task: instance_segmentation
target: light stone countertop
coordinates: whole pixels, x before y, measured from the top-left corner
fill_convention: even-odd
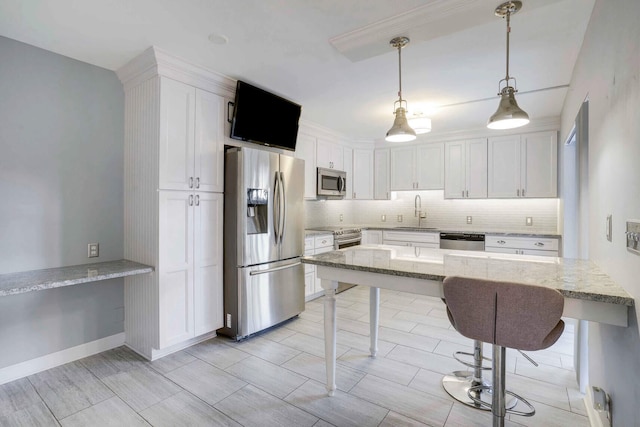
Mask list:
[[[302,258],[303,263],[360,271],[430,280],[442,281],[447,276],[460,276],[547,286],[559,290],[565,297],[630,306],[634,306],[634,299],[591,261],[563,258],[505,254],[469,251],[461,251],[380,245],[362,245]]]
[[[310,229],[305,229],[305,237],[315,236],[326,235],[332,235],[334,234],[330,231],[322,231]]]
[[[0,275],[0,297],[73,285],[153,272],[154,268],[146,265],[123,259],[123,260],[103,262],[64,267],[5,274]]]
[[[447,233],[466,233],[479,234],[503,236],[522,237],[545,238],[561,238],[559,234],[539,233],[513,232],[478,230],[459,230],[447,228],[427,227],[397,226],[385,226],[375,225],[373,226],[358,226],[364,230],[402,231],[413,232],[434,232],[438,233],[442,232]]]

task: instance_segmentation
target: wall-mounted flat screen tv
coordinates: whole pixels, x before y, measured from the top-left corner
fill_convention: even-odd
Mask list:
[[[289,150],[295,150],[301,106],[288,100],[242,81],[237,81],[234,109],[231,128],[231,138]]]

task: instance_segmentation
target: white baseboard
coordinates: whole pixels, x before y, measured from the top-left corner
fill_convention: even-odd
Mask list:
[[[151,349],[151,357],[143,352],[137,349],[125,342],[124,344],[133,351],[145,358],[151,361],[154,361],[168,355],[189,347],[217,336],[216,331],[208,333],[174,345],[160,350]]]
[[[123,345],[125,340],[124,332],[66,349],[40,357],[13,365],[0,369],[0,384],[4,384],[30,375],[86,357]]]
[[[591,386],[587,385],[586,393],[584,398],[584,402],[591,427],[609,427],[610,424],[606,417],[606,413],[596,411],[593,406],[593,394]]]

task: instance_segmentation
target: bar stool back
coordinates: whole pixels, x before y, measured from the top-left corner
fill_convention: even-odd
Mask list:
[[[564,330],[564,323],[561,319],[564,305],[564,297],[556,290],[540,286],[451,276],[446,278],[443,283],[444,296],[449,317],[455,329],[467,338],[493,344],[492,368],[493,386],[491,407],[494,426],[503,426],[506,412],[527,416],[535,415],[535,409],[523,398],[513,393],[507,392],[517,398],[531,409],[526,412],[506,408],[505,379],[505,351],[507,347],[519,350],[535,351],[547,348],[556,342]],[[468,394],[472,397],[472,389]]]

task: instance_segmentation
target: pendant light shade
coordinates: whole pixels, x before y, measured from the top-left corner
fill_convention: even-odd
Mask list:
[[[399,89],[398,94],[399,98],[394,104],[394,110],[395,117],[393,125],[386,134],[385,140],[389,142],[408,142],[416,139],[416,133],[409,125],[406,116],[406,100],[402,100],[401,64],[401,49],[409,43],[409,38],[405,37],[396,37],[389,42],[393,47],[398,49],[399,65]]]
[[[519,107],[515,99],[516,87],[516,79],[509,76],[509,38],[511,29],[510,26],[510,16],[522,8],[522,1],[508,1],[498,6],[495,10],[495,15],[506,18],[507,29],[506,38],[506,77],[499,82],[499,90],[500,102],[497,110],[489,119],[486,126],[491,129],[510,129],[522,126],[529,123],[529,117],[527,113]],[[506,86],[500,89],[503,81]],[[513,87],[508,83],[513,80]]]

